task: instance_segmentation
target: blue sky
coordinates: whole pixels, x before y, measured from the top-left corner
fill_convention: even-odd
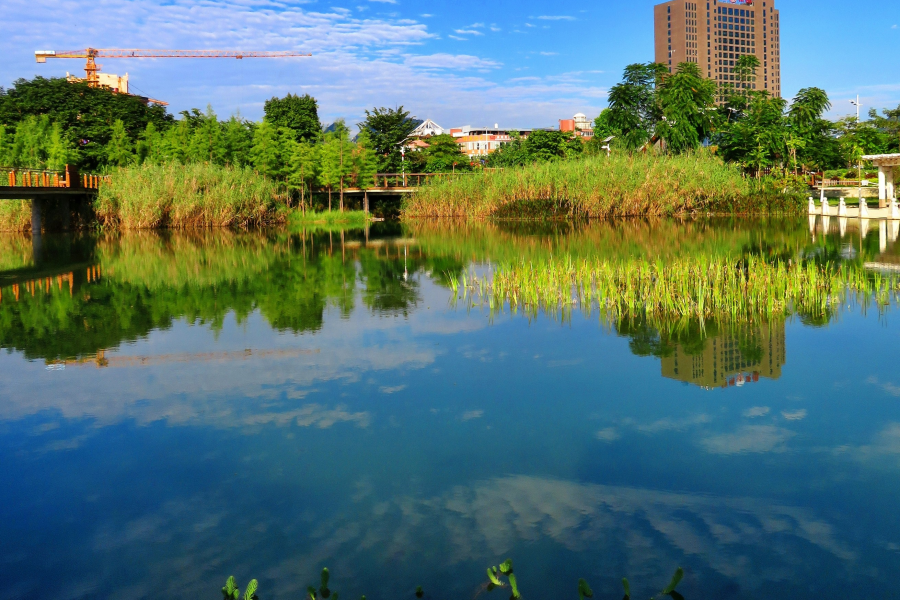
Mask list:
[[[593,117],[606,106],[607,90],[619,80],[624,65],[653,60],[652,1],[570,0],[566,2],[486,0],[314,0],[295,2],[268,0],[191,1],[183,0],[56,0],[51,8],[25,0],[3,0],[4,35],[0,41],[0,85],[7,86],[17,78],[83,73],[81,60],[59,60],[37,65],[32,54],[37,49],[67,50],[85,47],[274,50],[312,51],[313,58],[262,60],[198,60],[176,59],[105,60],[103,71],[130,74],[133,90],[169,102],[172,112],[210,104],[223,117],[239,110],[246,118],[261,118],[263,100],[291,92],[315,95],[324,123],[340,117],[356,123],[367,107],[403,105],[419,118],[432,118],[443,126],[499,124],[506,127],[552,126],[579,111]],[[864,109],[900,105],[900,2],[896,0],[775,0],[781,12],[783,93],[789,98],[801,87],[816,86],[826,88],[835,106],[832,117],[852,112],[849,99],[861,94]]]

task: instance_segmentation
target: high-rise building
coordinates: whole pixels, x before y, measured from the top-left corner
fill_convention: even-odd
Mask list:
[[[753,90],[765,90],[779,98],[781,94],[780,67],[780,37],[779,12],[774,6],[774,0],[704,0],[696,2],[688,0],[673,0],[655,6],[655,61],[667,65],[672,72],[681,62],[693,62],[699,65],[701,72],[721,86],[728,84]],[[761,64],[753,81],[742,84],[734,72],[735,61],[744,55],[755,55]]]

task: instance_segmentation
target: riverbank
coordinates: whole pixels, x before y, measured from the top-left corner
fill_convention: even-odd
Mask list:
[[[695,212],[721,214],[801,214],[805,209],[803,194],[777,189],[774,185],[745,178],[738,166],[727,163],[708,153],[700,152],[689,155],[618,154],[544,163],[437,181],[424,187],[404,202],[402,212],[404,218],[438,217],[524,219],[561,218],[601,218],[635,216],[668,216]]]

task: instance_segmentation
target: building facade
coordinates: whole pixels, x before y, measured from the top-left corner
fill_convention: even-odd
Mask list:
[[[582,113],[578,113],[571,119],[563,119],[559,120],[559,131],[569,131],[574,133],[576,137],[582,138],[583,140],[587,140],[593,137],[593,125],[588,119],[586,115]]]
[[[781,96],[780,63],[780,23],[779,12],[774,6],[774,0],[672,0],[654,7],[655,35],[655,61],[667,66],[672,73],[680,62],[692,62],[698,65],[703,75],[716,81],[720,87],[730,84],[756,91],[764,90],[777,97]],[[755,55],[761,64],[754,81],[741,83],[734,72],[735,61],[744,55]]]
[[[484,157],[498,149],[503,145],[511,141],[513,132],[518,133],[522,139],[527,138],[531,130],[508,130],[497,128],[480,128],[468,126],[457,128],[452,128],[448,131],[456,140],[462,152],[471,158]]]

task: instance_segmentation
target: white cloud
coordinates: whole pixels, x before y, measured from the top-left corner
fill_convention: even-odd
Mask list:
[[[475,69],[479,70],[494,69],[500,67],[501,63],[486,59],[470,55],[456,55],[444,53],[429,55],[410,55],[404,62],[407,66],[432,69],[445,69],[460,70]]]
[[[788,430],[772,426],[745,426],[734,432],[707,437],[700,444],[710,453],[728,455],[732,454],[751,453],[781,452],[786,450],[786,442],[796,434]]]
[[[480,36],[485,34],[480,31],[473,29],[455,29],[455,33],[462,35],[475,35]]]
[[[467,421],[482,418],[484,414],[484,410],[472,410],[465,412],[461,417],[461,421]]]
[[[807,410],[803,409],[800,409],[795,411],[782,411],[782,416],[787,420],[800,420],[804,419],[807,415]]]
[[[610,443],[616,440],[620,439],[621,435],[615,428],[611,427],[598,431],[596,434],[596,439]]]
[[[571,21],[575,20],[575,17],[563,15],[543,15],[535,18],[539,20],[556,21]]]
[[[743,412],[743,416],[747,418],[754,418],[763,416],[767,415],[770,411],[770,407],[753,407],[748,409]]]

